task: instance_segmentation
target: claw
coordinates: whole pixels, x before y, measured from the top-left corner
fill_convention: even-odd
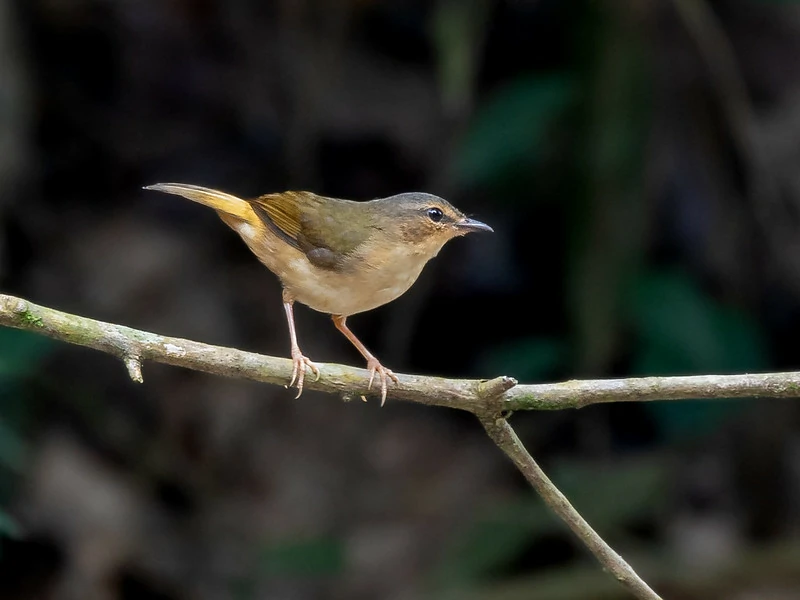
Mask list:
[[[295,399],[299,398],[303,391],[303,387],[305,376],[306,368],[310,369],[315,376],[315,381],[318,381],[321,375],[317,366],[309,359],[300,353],[298,352],[292,354],[293,366],[292,376],[287,388],[296,385],[298,391]]]
[[[389,369],[383,367],[377,359],[372,358],[368,362],[367,367],[370,373],[370,379],[368,385],[368,390],[370,390],[376,374],[379,376],[381,384],[381,406],[384,406],[386,400],[388,388],[388,379],[391,379],[395,383],[399,383],[399,380],[395,374]]]
[[[371,387],[373,383],[376,372],[376,367],[371,367],[370,370],[370,378],[368,384],[368,390],[371,390]],[[378,365],[379,369],[381,366],[378,362]]]
[[[289,383],[285,386],[287,389],[292,386],[293,386],[297,378],[298,370],[298,361],[295,359],[293,362],[293,366],[292,375]]]

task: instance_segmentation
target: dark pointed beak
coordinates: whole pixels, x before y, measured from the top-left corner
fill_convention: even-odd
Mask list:
[[[482,222],[469,218],[465,218],[455,223],[456,228],[466,233],[470,232],[477,231],[493,232],[493,229],[488,225]]]

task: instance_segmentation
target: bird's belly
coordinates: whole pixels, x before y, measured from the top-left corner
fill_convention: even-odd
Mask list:
[[[234,222],[230,225],[236,230],[254,253],[266,267],[278,276],[287,292],[297,301],[321,312],[346,316],[370,310],[394,300],[408,290],[418,277],[426,261],[415,257],[411,258],[402,253],[395,257],[388,257],[379,268],[367,268],[343,272],[321,268],[312,264],[304,254],[290,247],[275,236],[267,235],[245,223]]]
[[[352,273],[343,273],[316,268],[304,259],[298,259],[279,275],[285,288],[299,302],[321,312],[347,316],[370,310],[394,300],[408,290],[417,278],[419,271],[399,273],[389,269]]]

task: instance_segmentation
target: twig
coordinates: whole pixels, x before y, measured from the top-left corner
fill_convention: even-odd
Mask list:
[[[548,505],[571,529],[609,572],[638,598],[648,600],[662,600],[659,596],[641,579],[627,562],[604,541],[582,517],[546,475],[528,452],[505,418],[482,418],[481,422],[490,437],[501,450],[506,454]]]
[[[782,372],[778,373],[654,377],[620,379],[580,380],[544,384],[518,385],[504,394],[504,407],[508,410],[556,410],[570,408],[579,408],[598,403],[645,401],[669,401],[698,399],[717,400],[760,397],[779,398],[800,397],[800,372]]]

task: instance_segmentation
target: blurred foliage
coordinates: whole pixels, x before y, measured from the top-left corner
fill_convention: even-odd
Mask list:
[[[660,375],[750,372],[765,370],[770,363],[764,334],[750,315],[722,304],[701,291],[685,273],[675,271],[645,272],[634,284],[629,303],[629,324],[636,339],[636,351],[631,362],[631,373],[639,376]],[[647,407],[655,416],[665,434],[671,436],[703,433],[719,424],[719,420],[734,413],[744,404],[740,401],[714,401],[648,403]]]
[[[454,267],[455,247],[438,258],[436,275],[412,290],[433,327],[419,327],[420,353],[401,366],[422,371],[442,368],[477,378],[505,373],[530,382],[569,377],[690,374],[758,371],[797,363],[793,325],[800,321],[797,299],[787,294],[759,242],[771,232],[747,203],[745,169],[713,98],[714,80],[668,3],[442,0],[431,3],[335,3],[185,2],[91,2],[19,3],[30,47],[33,131],[35,193],[23,192],[9,228],[10,285],[47,303],[64,300],[122,321],[260,349],[286,348],[281,310],[264,310],[268,276],[234,240],[201,252],[207,231],[191,207],[130,196],[162,175],[230,184],[231,191],[273,190],[302,173],[319,173],[319,191],[359,197],[437,185],[497,228],[496,236],[464,245],[506,276],[473,285],[452,285],[451,273],[464,272],[473,284],[481,274]],[[111,454],[113,466],[78,463],[105,494],[119,477],[143,495],[137,501],[174,527],[170,541],[201,538],[213,550],[218,541],[207,532],[204,493],[258,498],[232,521],[245,530],[253,519],[282,523],[281,538],[260,534],[248,573],[233,587],[241,600],[263,598],[263,583],[368,581],[348,564],[348,527],[370,528],[375,504],[408,527],[408,547],[440,559],[409,558],[408,571],[384,563],[358,598],[379,596],[377,588],[410,598],[422,580],[442,598],[536,571],[553,574],[538,591],[553,598],[620,597],[618,587],[596,588],[581,569],[583,561],[561,524],[473,438],[475,424],[398,406],[392,413],[348,409],[346,420],[326,404],[265,402],[263,387],[243,388],[165,368],[133,390],[121,369],[106,369],[89,359],[68,373],[81,389],[65,402],[97,446],[86,454]],[[695,496],[676,487],[671,453],[725,426],[744,404],[718,401],[625,405],[623,418],[613,405],[554,415],[517,417],[551,477],[604,537],[662,554],[676,503],[685,502],[717,517],[708,486]],[[36,335],[0,329],[0,536],[20,534],[12,503],[39,445],[41,396],[65,394],[44,363],[57,346]],[[711,2],[711,13],[739,37],[736,57],[764,115],[775,118],[783,140],[793,140],[793,71],[792,21],[757,11],[794,2]],[[218,565],[194,552],[161,554],[146,543],[136,551],[175,572],[215,576]],[[313,516],[325,536],[286,535],[289,525],[306,532],[301,498],[335,507]],[[396,303],[402,330],[416,324],[406,298]],[[308,336],[325,351],[327,342],[322,326]],[[719,494],[727,503],[741,500],[728,483]],[[121,535],[108,546],[143,543]],[[746,455],[755,464],[777,464],[775,459]],[[109,392],[122,379],[128,398]],[[744,481],[739,487],[760,490],[762,482]],[[97,531],[115,530],[101,515]],[[744,259],[725,250],[745,245]],[[331,597],[350,597],[332,585]],[[772,17],[779,27],[760,29]]]
[[[551,478],[589,522],[602,524],[601,535],[611,543],[631,524],[653,518],[663,508],[669,479],[668,465],[662,456],[655,454],[600,467],[581,461],[561,461],[548,466]],[[562,533],[564,525],[553,519],[549,510],[537,497],[531,495],[527,498],[489,507],[457,537],[452,548],[440,564],[435,579],[436,585],[442,589],[464,588],[493,579],[505,566],[514,562],[539,540]]]
[[[308,577],[312,578],[337,575],[342,572],[344,565],[344,548],[342,540],[325,537],[303,540],[292,539],[281,543],[275,543],[265,546],[261,552],[259,572],[265,576],[282,577]]]
[[[471,109],[479,64],[480,50],[483,44],[484,30],[487,25],[491,4],[490,0],[439,0],[431,18],[431,34],[436,47],[439,75],[439,84],[442,91],[442,101],[448,115],[452,117],[460,116]]]
[[[575,80],[568,74],[555,74],[550,76],[528,75],[519,78],[503,86],[474,116],[464,140],[456,153],[454,168],[456,180],[463,186],[487,186],[502,190],[507,189],[509,180],[516,182],[538,164],[547,147],[547,134],[556,119],[564,114],[575,97]]]
[[[0,509],[0,537],[4,536],[13,537],[17,537],[21,534],[19,525],[15,519],[7,512]]]
[[[642,199],[647,143],[652,126],[651,57],[642,31],[635,28],[628,14],[617,6],[593,5],[583,14],[577,43],[579,51],[578,70],[584,93],[577,116],[578,129],[573,140],[570,170],[574,177],[569,196],[567,291],[575,348],[572,357],[573,368],[580,376],[591,376],[607,372],[619,353],[623,295],[627,285],[644,263],[648,203]]]
[[[510,343],[500,344],[494,347],[478,362],[482,372],[491,373],[506,373],[516,378],[520,381],[531,382],[541,381],[556,375],[564,369],[569,358],[569,347],[566,339],[534,338],[529,338]]]
[[[767,368],[769,364],[766,340],[752,317],[742,311],[726,306],[702,291],[686,273],[670,270],[645,272],[634,284],[629,303],[629,324],[636,336],[637,350],[631,365],[632,372],[638,375],[668,375],[680,373],[691,374],[707,372],[723,373],[757,371]]]
[[[27,452],[25,443],[22,440],[18,433],[19,427],[13,428],[8,426],[4,421],[0,421],[0,465],[13,472],[22,472],[24,467]]]
[[[328,536],[315,538],[295,539],[265,543],[258,550],[256,563],[249,576],[231,586],[234,597],[238,600],[254,600],[261,597],[258,591],[259,580],[268,579],[281,581],[297,578],[312,582],[321,581],[343,574],[346,566],[344,542],[340,539]]]
[[[29,453],[25,435],[31,428],[32,408],[24,391],[24,384],[28,378],[41,371],[44,360],[55,345],[52,340],[26,332],[10,329],[0,329],[0,536],[17,536],[21,531],[16,521],[4,508],[12,497],[16,477],[24,473],[27,459]]]

